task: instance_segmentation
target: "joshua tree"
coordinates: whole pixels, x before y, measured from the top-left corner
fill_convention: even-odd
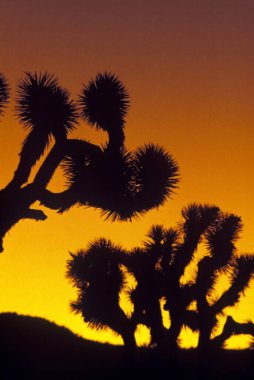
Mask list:
[[[236,304],[239,300],[241,295],[248,286],[254,274],[254,256],[248,255],[237,256],[235,244],[242,227],[241,219],[236,215],[223,213],[217,206],[192,204],[182,210],[183,220],[176,229],[166,229],[162,226],[153,226],[147,235],[147,239],[141,248],[135,248],[127,253],[119,249],[114,249],[114,255],[117,265],[123,264],[135,277],[137,284],[136,288],[129,291],[130,298],[134,306],[134,311],[128,320],[129,332],[133,333],[137,324],[141,323],[147,325],[151,331],[151,346],[168,349],[172,352],[177,348],[178,338],[182,327],[187,324],[191,329],[199,331],[199,340],[198,347],[202,353],[211,348],[220,348],[232,334],[246,333],[253,334],[254,328],[251,322],[241,324],[236,322],[229,316],[221,334],[213,339],[212,333],[217,324],[218,315],[223,314],[225,308]],[[182,282],[186,267],[195,259],[195,252],[202,241],[208,250],[198,261],[196,273],[191,280]],[[214,296],[215,286],[222,273],[228,273],[230,285],[216,300]],[[117,302],[117,285],[111,302],[107,298],[107,306],[101,304],[100,313],[110,314],[107,308],[109,307],[112,313]],[[164,298],[164,307],[169,313],[171,323],[168,331],[163,325],[161,302]],[[92,300],[86,300],[85,295],[81,300],[82,312],[91,306]],[[101,299],[106,299],[103,292],[106,288],[94,276],[94,281],[100,283]],[[101,245],[101,254],[106,260],[107,250]],[[196,310],[190,310],[189,307],[194,300],[196,304]],[[102,315],[98,314],[98,319],[103,322]],[[89,251],[92,260],[93,253]],[[96,302],[100,302],[96,296]],[[103,323],[110,325],[108,321]],[[93,261],[97,260],[95,255]],[[81,287],[74,283],[79,289]]]
[[[220,212],[214,221],[208,228],[205,235],[205,241],[208,251],[209,256],[205,256],[199,261],[194,291],[195,297],[197,304],[197,311],[187,311],[185,314],[185,323],[194,330],[199,330],[199,338],[198,347],[201,353],[205,353],[208,349],[221,347],[225,340],[240,330],[238,324],[228,317],[222,334],[216,338],[212,339],[211,335],[218,323],[217,316],[221,314],[226,307],[233,306],[239,301],[241,295],[248,286],[251,279],[254,273],[254,256],[248,255],[237,257],[236,252],[235,243],[242,228],[242,223],[240,218],[233,214],[224,214]],[[230,278],[230,286],[218,299],[214,299],[214,289],[219,278],[222,273],[227,273]],[[246,333],[247,329],[243,327],[242,331]]]
[[[127,152],[124,143],[125,118],[129,107],[129,97],[125,88],[119,79],[112,73],[99,74],[82,89],[78,102],[71,101],[69,92],[60,86],[56,77],[47,73],[26,73],[23,79],[18,83],[17,94],[16,113],[22,125],[29,131],[23,143],[17,168],[11,181],[0,193],[0,251],[3,251],[2,240],[13,225],[23,218],[30,218],[43,221],[47,217],[42,210],[35,210],[29,207],[38,199],[43,206],[64,212],[74,205],[98,208],[109,218],[123,220],[143,214],[152,208],[163,204],[172,193],[177,185],[178,179],[178,167],[171,155],[157,145],[149,144],[139,148],[134,152]],[[103,130],[108,134],[108,142],[102,147],[80,140],[68,138],[68,134],[77,127],[80,117],[90,125]],[[66,189],[60,193],[53,193],[46,187],[60,164],[64,167],[66,179]],[[6,79],[0,74],[0,115],[8,99],[9,89]],[[31,170],[40,157],[44,154],[48,145],[53,137],[54,143],[52,149],[47,153],[43,163],[38,169],[33,181],[29,183]]]
[[[198,346],[201,351],[210,347],[219,347],[219,341],[222,342],[222,338],[215,340],[210,337],[217,324],[217,315],[221,314],[226,307],[235,305],[239,300],[241,295],[248,286],[254,272],[254,256],[246,255],[237,258],[235,244],[242,227],[241,219],[233,214],[225,214],[216,206],[192,204],[183,210],[182,215],[185,221],[178,226],[178,239],[172,250],[172,260],[164,263],[161,267],[165,275],[164,292],[167,301],[165,307],[170,312],[171,325],[169,331],[169,342],[171,349],[175,345],[182,326],[186,324],[194,330],[199,330],[199,341]],[[192,262],[198,244],[203,240],[209,253],[198,261],[197,276],[186,284],[182,286],[181,279],[187,266]],[[230,287],[215,301],[211,301],[216,283],[222,273],[230,273]],[[187,309],[192,301],[196,301],[197,307],[196,312]],[[237,329],[231,325],[232,335]]]

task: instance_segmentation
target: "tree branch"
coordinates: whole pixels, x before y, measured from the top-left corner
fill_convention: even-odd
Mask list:
[[[4,189],[0,191],[0,253],[3,249],[2,240],[7,232],[20,220],[25,218],[29,218],[37,220],[42,220],[46,219],[46,215],[40,210],[35,210],[29,208],[36,200],[41,200],[41,196],[43,199],[43,193],[49,196],[50,192],[45,191],[46,187],[63,158],[67,156],[74,156],[80,152],[91,157],[96,156],[102,152],[100,148],[97,146],[82,140],[71,139],[56,143],[48,155],[37,173],[33,182],[21,188],[13,185],[13,181]]]
[[[102,152],[100,148],[96,145],[87,142],[87,141],[75,139],[70,139],[57,143],[56,143],[43,163],[41,167],[38,171],[33,182],[33,186],[38,190],[45,189],[47,185],[51,179],[56,169],[65,156],[71,157],[80,153],[86,154],[92,157],[97,155]]]
[[[39,195],[38,199],[42,205],[46,207],[54,210],[58,210],[64,207],[68,208],[68,205],[73,205],[75,202],[75,195],[72,189],[68,189],[62,192],[56,193],[52,192],[47,189],[43,189]]]
[[[43,220],[47,219],[47,217],[45,213],[41,210],[31,209],[30,208],[24,212],[24,218],[29,219],[33,219],[37,221],[43,221]]]
[[[226,340],[230,338],[232,335],[236,335],[245,334],[254,336],[254,325],[252,322],[240,323],[236,322],[231,316],[227,316],[227,319],[224,325],[222,333],[214,338],[211,342],[214,347],[218,348],[222,348]]]

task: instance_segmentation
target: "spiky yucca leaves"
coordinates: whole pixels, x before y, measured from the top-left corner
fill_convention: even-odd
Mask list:
[[[178,229],[166,229],[161,225],[155,225],[149,230],[142,247],[131,250],[128,254],[120,249],[117,253],[117,263],[122,263],[135,278],[137,282],[136,288],[128,291],[130,298],[134,305],[134,311],[129,321],[125,316],[125,321],[130,322],[132,334],[128,333],[127,336],[133,335],[136,326],[140,323],[147,325],[151,332],[151,345],[162,349],[167,348],[174,351],[177,347],[179,335],[182,327],[186,325],[195,331],[199,330],[199,340],[198,347],[202,353],[223,343],[230,332],[226,328],[221,337],[212,338],[212,334],[218,322],[217,315],[223,313],[225,308],[236,304],[254,276],[254,256],[246,255],[236,258],[235,249],[235,244],[242,227],[241,219],[233,214],[223,214],[217,206],[193,204],[183,210],[184,222],[178,225]],[[181,283],[179,275],[190,262],[201,238],[205,240],[205,246],[209,253],[198,262],[197,276],[185,284]],[[90,278],[84,276],[82,266],[77,260],[79,271],[75,270],[76,277],[72,274],[73,281],[80,290],[78,300],[72,305],[77,311],[83,313],[89,287],[92,282]],[[215,301],[214,297],[216,280],[225,271],[231,275],[229,288]],[[166,299],[164,309],[169,311],[171,324],[169,330],[164,329],[160,301]],[[94,287],[101,294],[108,289],[97,279],[101,276],[97,273],[93,276],[94,285],[98,280],[98,286]],[[114,305],[120,291],[119,287],[115,288]],[[197,301],[195,311],[189,307],[193,301]],[[102,327],[102,318],[97,318],[96,323]],[[96,267],[105,268],[98,259]],[[90,299],[90,304],[95,296],[95,291],[92,291]],[[104,319],[104,325],[114,326]],[[90,315],[84,314],[85,318],[90,318],[94,322]],[[119,314],[112,305],[111,310],[115,310],[115,315]],[[102,307],[98,300],[98,311]],[[90,313],[89,307],[84,313]],[[106,315],[111,319],[111,312]],[[179,260],[179,265],[175,266],[176,261]],[[115,318],[112,322],[116,325]],[[121,331],[114,327],[115,331]],[[106,293],[103,298],[107,299]]]
[[[173,253],[178,242],[179,235],[178,231],[172,228],[167,229],[160,225],[153,225],[148,232],[146,236],[146,240],[144,241],[144,245],[153,260],[153,264],[157,270],[165,274],[169,267],[172,263],[173,257]]]
[[[144,249],[133,251],[133,262],[127,266],[137,279],[138,285],[131,296],[135,306],[136,315],[141,315],[141,321],[150,325],[147,312],[149,300],[147,300],[154,292],[150,287],[152,282],[160,291],[153,298],[158,300],[162,296],[166,297],[165,309],[169,310],[171,323],[168,333],[168,342],[171,349],[176,348],[178,339],[182,326],[186,324],[195,330],[200,329],[199,348],[206,350],[211,341],[211,334],[217,323],[216,314],[220,313],[223,308],[231,305],[238,300],[241,292],[251,277],[252,265],[248,264],[249,270],[244,277],[244,269],[236,270],[232,273],[239,273],[239,278],[221,298],[210,307],[207,297],[213,295],[214,289],[218,276],[227,269],[232,271],[232,266],[234,262],[235,244],[242,227],[241,219],[233,214],[223,214],[218,207],[208,205],[192,204],[182,210],[184,220],[178,227],[178,231],[171,229],[167,230],[161,226],[153,226],[148,233]],[[180,277],[191,260],[202,237],[209,254],[199,261],[196,282],[184,285],[180,284]],[[188,311],[188,306],[193,300],[197,300],[197,311]],[[240,262],[236,262],[233,267],[236,268]],[[243,264],[242,268],[248,267]],[[153,273],[158,274],[156,278]],[[153,272],[155,267],[157,271]]]
[[[243,226],[241,218],[239,216],[232,214],[225,214],[221,213],[216,221],[207,232],[206,237],[206,243],[207,247],[213,258],[214,266],[218,269],[225,266],[231,259],[234,253],[235,249],[235,243],[238,239]]]
[[[167,228],[169,229],[164,229],[163,240],[163,254],[161,258],[160,259],[160,266],[165,275],[168,271],[170,266],[171,266],[174,259],[174,254],[175,250],[179,243],[179,240],[180,234],[178,230],[173,228]]]
[[[157,145],[152,144],[148,144],[138,148],[134,155],[133,200],[134,207],[138,212],[143,213],[150,209],[164,204],[167,199],[171,197],[175,190],[179,181],[179,169],[178,165],[171,155],[167,153],[164,149]]]
[[[85,282],[88,282],[92,286],[96,285],[97,288],[106,291],[110,296],[112,293],[118,302],[119,293],[124,285],[124,278],[119,266],[119,262],[118,255],[120,255],[124,252],[122,248],[113,244],[108,240],[102,238],[90,243],[87,250],[80,250],[75,254],[71,254],[72,259],[67,262],[67,276],[77,288],[82,288]],[[109,287],[107,291],[105,287]]]
[[[125,123],[125,119],[129,106],[129,96],[123,84],[116,75],[106,72],[97,74],[95,80],[90,80],[88,85],[84,86],[80,98],[80,102],[81,114],[85,121],[90,125],[95,125],[96,128],[100,128],[109,133],[109,143],[118,147],[123,145],[124,139],[123,129]]]
[[[218,207],[213,205],[204,204],[204,205],[196,203],[190,204],[182,210],[182,216],[184,220],[182,224],[182,230],[185,235],[186,239],[190,240],[190,241],[194,240],[195,242],[200,240],[200,238],[211,224],[213,224],[218,216],[219,211],[220,211]]]
[[[78,296],[77,300],[71,304],[72,310],[82,315],[85,321],[89,323],[92,327],[98,328],[109,327],[121,335],[126,345],[131,346],[135,345],[134,334],[134,329],[130,321],[119,306],[119,294],[125,285],[124,276],[119,266],[119,260],[118,256],[124,254],[122,248],[113,244],[109,240],[103,239],[99,239],[90,244],[87,250],[80,250],[75,254],[71,254],[72,259],[67,262],[67,276],[78,290]]]
[[[248,287],[250,282],[254,275],[254,255],[243,255],[243,256],[236,258],[229,269],[230,273],[230,281],[231,285],[211,307],[211,311],[216,314],[221,313],[226,307],[233,306],[239,301],[241,294],[243,294]]]
[[[80,156],[73,158],[67,159],[64,164],[64,168],[68,187],[72,189],[76,196],[75,203],[100,209],[106,218],[124,220],[144,214],[152,208],[164,203],[168,197],[170,197],[176,187],[178,180],[178,167],[173,158],[157,146],[149,145],[132,154],[122,149],[119,151],[112,151],[108,146],[103,150],[102,154],[91,162],[87,156]],[[61,210],[62,211],[67,210],[67,206]]]
[[[117,220],[126,220],[132,216],[132,211],[129,204],[131,200],[130,195],[132,180],[131,155],[127,152],[123,150],[112,153],[109,149],[105,149],[102,154],[95,159],[91,161],[89,157],[81,156],[65,160],[63,164],[68,187],[76,197],[75,201],[81,205],[97,208],[101,210],[106,219]],[[64,206],[61,211],[65,211]]]
[[[235,243],[239,236],[242,226],[241,218],[233,214],[224,214],[222,212],[217,220],[207,233],[207,239],[206,244],[211,257],[205,257],[199,262],[196,283],[197,287],[196,291],[197,295],[197,306],[200,332],[199,339],[199,347],[201,350],[209,348],[209,343],[212,332],[216,326],[217,322],[216,315],[223,311],[224,307],[231,306],[238,301],[241,290],[237,291],[237,285],[233,286],[220,297],[220,301],[215,302],[211,307],[207,300],[213,294],[216,283],[221,273],[230,271],[234,273],[237,272],[234,268]],[[243,273],[239,273],[239,279],[240,283],[245,282]],[[248,284],[250,278],[247,274],[246,280]],[[249,276],[252,270],[250,265],[249,271]],[[230,296],[231,294],[231,305],[229,301]]]
[[[213,224],[216,220],[220,212],[219,208],[213,205],[192,203],[186,207],[182,211],[183,221],[179,225],[179,229],[182,235],[182,242],[180,242],[175,249],[174,256],[174,260],[172,265],[172,269],[177,276],[178,280],[183,274],[185,269],[192,259],[199,243],[206,232]]]
[[[169,263],[165,262],[163,265],[163,269],[165,274],[165,291],[166,303],[164,308],[170,312],[171,325],[168,334],[169,343],[172,349],[176,349],[180,332],[182,327],[185,322],[185,314],[187,306],[195,299],[195,285],[190,284],[182,285],[180,281],[183,274],[186,268],[194,258],[194,254],[200,242],[208,228],[213,224],[217,217],[219,212],[219,208],[215,206],[206,204],[204,205],[194,203],[189,205],[182,210],[183,221],[178,226],[178,240],[177,240],[172,253],[172,258]]]
[[[144,246],[151,257],[155,266],[156,270],[161,270],[161,263],[164,251],[163,249],[164,245],[165,232],[166,232],[162,225],[153,225],[148,232],[146,236],[146,240],[144,242]]]
[[[68,133],[74,129],[76,125],[77,112],[76,107],[70,97],[68,90],[64,89],[59,85],[56,77],[48,73],[33,73],[27,72],[24,78],[18,83],[18,91],[16,112],[22,124],[29,130],[38,129],[42,129],[49,134],[53,134],[56,140],[66,137]]]
[[[82,114],[89,124],[93,124],[109,133],[109,142],[102,148],[82,140],[66,139],[67,133],[75,127],[77,113],[75,105],[69,98],[69,93],[59,86],[57,79],[48,73],[31,73],[27,72],[23,80],[19,81],[16,111],[18,118],[28,131],[20,155],[20,162],[12,180],[6,187],[9,197],[15,196],[17,191],[22,188],[26,188],[26,201],[27,207],[38,200],[45,206],[62,212],[76,204],[100,209],[107,218],[125,220],[142,215],[152,208],[163,204],[172,194],[178,182],[178,167],[172,156],[156,145],[149,144],[132,153],[126,151],[123,143],[125,118],[129,104],[129,97],[123,85],[115,75],[106,73],[100,74],[84,88],[80,101]],[[60,193],[52,193],[47,187],[55,171],[65,157],[64,162],[68,188]],[[42,155],[52,135],[57,142],[50,151],[35,175],[34,180],[31,184],[24,186],[29,179],[31,170],[36,162]],[[19,216],[11,219],[19,221],[24,216],[20,212]],[[8,212],[12,214],[17,212],[9,208]]]
[[[201,302],[197,301],[200,336],[199,341],[199,346],[201,350],[206,349],[210,347],[219,348],[223,345],[226,339],[235,334],[254,334],[253,323],[236,323],[231,317],[227,317],[227,321],[220,335],[209,341],[211,334],[217,323],[217,315],[222,314],[225,308],[235,306],[239,301],[241,296],[249,286],[250,282],[254,277],[254,255],[244,255],[231,261],[226,270],[230,273],[230,286],[210,307],[206,301]],[[209,276],[209,268],[205,268],[204,275]],[[232,234],[231,237],[233,239]]]
[[[204,298],[213,292],[216,281],[220,274],[220,271],[227,271],[231,262],[234,257],[235,249],[235,243],[242,228],[241,218],[233,214],[226,214],[220,213],[219,217],[213,225],[208,230],[206,234],[206,246],[208,249],[210,257],[205,257],[198,263],[198,271],[196,283],[197,283],[197,290],[201,298]]]
[[[176,186],[178,181],[178,167],[173,158],[160,147],[152,144],[148,144],[140,148],[130,156],[126,162],[129,166],[127,170],[128,174],[125,178],[125,190],[121,197],[115,193],[118,187],[115,179],[119,173],[123,179],[122,174],[114,171],[111,160],[108,161],[106,157],[103,169],[107,177],[107,183],[112,182],[112,187],[116,196],[114,198],[117,207],[110,200],[104,209],[106,214],[115,219],[117,218],[124,219],[140,214],[144,213],[150,209],[164,203],[172,193]],[[80,98],[81,112],[84,119],[91,125],[101,128],[109,133],[109,142],[105,151],[107,157],[109,152],[118,152],[123,148],[124,137],[122,133],[125,121],[125,117],[129,106],[129,97],[123,85],[116,76],[110,73],[103,73],[96,76],[95,80],[90,81],[84,89]],[[118,214],[117,209],[121,203],[126,211]],[[110,181],[110,173],[113,173],[113,181]],[[120,151],[120,156],[126,153]],[[128,176],[131,169],[131,177]]]
[[[48,144],[52,135],[58,143],[66,139],[68,132],[72,131],[75,127],[77,119],[77,112],[75,104],[70,100],[70,96],[68,91],[59,86],[57,78],[48,73],[35,73],[33,74],[28,72],[18,85],[18,93],[17,98],[16,113],[20,121],[29,132],[23,143],[22,149],[20,153],[20,160],[19,165],[15,173],[15,180],[19,186],[27,180],[31,169],[38,159],[40,158]]]
[[[80,98],[81,115],[91,125],[101,128],[109,133],[109,142],[103,149],[102,154],[91,160],[87,155],[78,155],[74,157],[67,157],[63,165],[69,189],[65,204],[59,209],[60,213],[66,210],[73,204],[77,204],[100,209],[103,215],[112,220],[125,220],[142,215],[152,208],[162,205],[173,193],[179,180],[178,166],[174,159],[162,148],[153,144],[148,144],[132,153],[125,151],[121,137],[129,104],[129,97],[123,85],[115,75],[106,73],[98,74],[94,81],[90,81],[84,89]]]
[[[212,295],[214,288],[221,271],[226,272],[234,257],[235,249],[235,243],[239,236],[239,234],[242,229],[242,223],[241,218],[233,214],[226,214],[220,213],[217,219],[206,232],[206,239],[205,244],[211,257],[205,257],[198,263],[197,285],[198,297],[204,301],[206,296]]]
[[[186,308],[195,297],[195,284],[181,285],[180,278],[186,267],[192,259],[198,244],[207,230],[216,220],[220,211],[218,207],[206,205],[192,204],[184,209],[182,213],[185,221],[179,225],[179,230],[169,229],[165,229],[162,225],[153,226],[147,234],[147,239],[144,244],[144,248],[132,250],[132,258],[127,265],[129,271],[133,273],[138,283],[137,287],[132,294],[131,298],[134,303],[134,315],[138,320],[148,324],[151,328],[152,337],[152,341],[158,343],[164,334],[161,313],[159,309],[159,301],[162,297],[166,297],[166,303],[164,308],[170,312],[171,325],[168,334],[168,341],[172,350],[176,347],[179,334],[186,318]],[[156,332],[153,335],[152,330]]]
[[[0,75],[0,115],[2,114],[7,101],[8,101],[9,95],[9,86],[5,77],[1,72]]]
[[[145,242],[145,246],[149,248],[154,246],[155,244],[156,246],[162,244],[165,234],[165,230],[163,226],[161,225],[153,225],[148,232],[146,236],[147,238],[147,240]]]

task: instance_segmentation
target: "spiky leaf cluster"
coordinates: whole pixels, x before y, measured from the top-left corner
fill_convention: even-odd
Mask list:
[[[71,258],[67,264],[67,276],[78,289],[78,295],[76,300],[70,304],[73,311],[82,315],[85,321],[89,323],[92,327],[99,329],[108,326],[120,334],[124,334],[125,326],[128,320],[119,305],[119,296],[121,291],[125,285],[125,277],[119,265],[119,256],[125,254],[121,247],[115,245],[106,239],[99,239],[91,243],[86,250],[81,250],[74,254],[71,254]]]
[[[0,75],[0,115],[2,114],[7,101],[8,101],[9,95],[9,86],[5,77],[1,72]]]
[[[29,130],[38,129],[44,129],[48,134],[52,133],[56,139],[66,136],[70,131],[74,129],[77,121],[77,111],[74,102],[70,100],[70,96],[68,90],[64,89],[59,85],[56,77],[48,73],[33,73],[27,72],[24,78],[18,83],[18,90],[16,112],[19,119],[24,126]]]
[[[71,255],[72,259],[67,262],[67,276],[73,283],[76,286],[82,291],[86,292],[90,289],[94,287],[105,291],[109,291],[109,296],[112,291],[118,296],[119,292],[120,292],[124,282],[124,277],[119,267],[119,261],[118,256],[124,253],[122,248],[113,244],[109,240],[102,238],[90,243],[87,250],[80,250],[76,253]]]
[[[134,289],[124,289],[128,294],[134,309],[128,322],[136,325],[140,323],[147,325],[151,332],[151,344],[165,345],[165,341],[172,347],[176,346],[182,326],[187,325],[192,329],[199,332],[199,347],[203,349],[210,345],[216,347],[221,346],[230,335],[236,333],[234,329],[228,333],[227,323],[221,335],[214,338],[213,334],[218,322],[218,315],[224,313],[225,308],[233,306],[239,302],[241,296],[248,287],[250,282],[254,275],[254,255],[236,256],[235,244],[242,227],[241,219],[235,215],[223,213],[219,208],[213,205],[192,203],[182,210],[183,221],[178,224],[178,229],[171,228],[167,229],[160,225],[154,225],[148,232],[145,241],[141,247],[136,247],[126,254],[123,250],[118,250],[118,259],[136,279],[137,285]],[[207,250],[197,263],[196,275],[185,283],[181,282],[181,276],[186,268],[193,260],[195,251],[201,241],[205,242],[205,246]],[[231,285],[216,299],[216,283],[223,271],[227,273]],[[171,323],[169,330],[164,328],[160,302],[164,299],[164,310],[169,312]],[[102,295],[107,282],[104,278],[104,288],[98,274],[94,279]],[[113,298],[111,298],[111,305],[108,300],[107,308],[103,303],[107,316],[115,309]],[[107,267],[96,260],[96,248],[91,257],[105,272]],[[103,327],[102,316],[103,312],[98,306],[97,311],[98,323]],[[85,298],[79,296],[77,303],[85,309]],[[245,331],[253,330],[253,323],[243,325]],[[189,309],[193,302],[195,302],[195,308]],[[80,269],[75,271],[80,276]],[[114,300],[118,300],[115,293]],[[71,272],[72,278],[76,277]],[[77,258],[73,258],[73,264]],[[124,283],[121,292],[125,287]],[[88,267],[85,271],[89,272]]]
[[[212,311],[217,314],[222,312],[226,307],[233,306],[239,302],[241,294],[243,294],[248,287],[250,282],[254,275],[254,255],[244,255],[239,257],[238,257],[233,261],[228,269],[230,276],[230,286],[212,306]]]
[[[178,279],[183,275],[186,267],[192,260],[199,244],[205,236],[206,233],[216,220],[220,212],[219,208],[213,205],[206,204],[202,205],[197,203],[192,203],[187,206],[182,210],[182,214],[183,220],[178,224],[179,231],[179,235],[181,238],[178,244],[177,244],[173,253],[173,265],[171,271],[173,270]]]
[[[120,152],[112,153],[109,149],[105,149],[102,154],[95,159],[91,161],[88,156],[78,155],[76,157],[68,158],[63,162],[63,165],[68,187],[73,189],[77,189],[78,199],[79,204],[97,208],[100,209],[105,216],[113,220],[118,219],[125,219],[129,217],[129,202],[128,196],[132,181],[132,161],[131,154],[122,149]]]
[[[82,116],[88,124],[97,126],[97,127],[109,132],[124,127],[125,117],[129,107],[129,96],[123,84],[116,75],[106,72],[97,74],[95,80],[90,80],[88,84],[84,86],[80,98],[80,107]]]
[[[217,220],[211,227],[208,231],[206,237],[206,242],[207,246],[215,260],[217,264],[217,268],[222,267],[229,261],[234,252],[235,247],[235,243],[239,237],[239,235],[242,229],[242,222],[240,217],[236,215],[232,214],[220,214]],[[223,255],[220,254],[223,252]]]
[[[124,148],[117,152],[112,152],[109,148],[105,148],[102,153],[96,160],[90,161],[88,157],[80,155],[74,158],[67,159],[64,163],[64,169],[67,181],[69,187],[78,189],[79,197],[77,200],[81,205],[83,204],[101,209],[106,218],[124,220],[141,215],[149,210],[162,204],[171,196],[176,187],[179,180],[178,170],[178,166],[172,157],[161,148],[155,145],[151,144],[138,149],[135,153],[127,152]]]
[[[178,166],[172,157],[162,148],[153,144],[148,144],[134,152],[127,152],[124,143],[124,130],[125,118],[129,105],[129,96],[124,86],[115,74],[107,73],[99,74],[85,86],[79,100],[80,111],[83,117],[90,124],[103,129],[108,132],[108,142],[101,147],[83,140],[67,138],[67,134],[75,127],[79,114],[75,105],[70,99],[69,92],[60,86],[56,77],[46,72],[40,73],[27,72],[18,84],[17,95],[16,115],[28,132],[23,142],[19,162],[12,179],[6,187],[7,192],[18,192],[23,189],[25,208],[21,203],[18,210],[22,210],[17,217],[17,211],[9,207],[2,219],[6,221],[1,231],[0,240],[18,220],[28,217],[36,219],[39,215],[28,208],[37,200],[46,207],[62,212],[75,205],[97,208],[102,211],[106,218],[124,220],[143,214],[152,208],[162,204],[173,194],[178,182]],[[53,193],[50,189],[46,188],[63,159],[68,188],[60,193]],[[49,145],[53,135],[55,143],[36,172],[32,184],[30,182],[32,170]],[[1,96],[0,108],[7,99],[7,83],[1,74],[0,79]]]
[[[167,153],[164,149],[157,145],[151,144],[147,144],[137,150],[134,154],[134,188],[136,195],[136,201],[137,205],[140,204],[140,209],[145,210],[151,207],[157,207],[165,202],[173,193],[177,186],[179,179],[179,169],[178,165],[171,155]]]
[[[218,207],[211,205],[206,204],[202,205],[197,203],[193,203],[182,209],[182,214],[183,220],[182,226],[185,237],[189,241],[193,240],[199,242],[200,239],[207,230],[209,228],[213,225],[220,211]]]

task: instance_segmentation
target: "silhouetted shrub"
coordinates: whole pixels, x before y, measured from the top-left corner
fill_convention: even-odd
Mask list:
[[[211,205],[202,205],[193,203],[181,211],[183,219],[176,229],[171,228],[167,229],[160,225],[151,227],[143,246],[127,252],[105,239],[99,239],[89,245],[87,249],[73,254],[68,262],[67,276],[78,290],[78,299],[71,304],[75,311],[82,314],[84,320],[97,327],[109,326],[123,337],[126,343],[128,334],[132,345],[135,328],[139,323],[149,327],[151,334],[151,346],[172,351],[176,349],[180,332],[183,326],[188,326],[195,331],[199,331],[198,348],[203,352],[209,349],[220,348],[232,334],[254,334],[253,323],[238,323],[228,316],[222,332],[219,336],[213,337],[213,332],[218,322],[218,316],[224,313],[225,308],[236,304],[247,287],[254,273],[254,255],[237,255],[235,245],[242,227],[241,219],[236,215],[223,213],[218,207]],[[125,315],[119,304],[119,297],[122,290],[128,293],[134,307],[133,313],[129,316]],[[215,287],[222,274],[228,274],[229,286],[216,300],[215,296]],[[133,289],[129,290],[124,281],[122,265],[136,278],[137,286]],[[196,260],[196,272],[190,280],[183,281],[185,269]],[[163,323],[162,304],[169,315],[171,323],[169,329],[165,328]],[[201,241],[207,250],[198,259],[195,254]],[[189,308],[196,302],[196,308]]]
[[[114,74],[108,73],[98,74],[95,79],[84,85],[77,102],[71,100],[69,91],[61,87],[56,77],[48,73],[28,73],[18,84],[15,110],[17,117],[28,133],[22,145],[18,166],[10,183],[0,191],[0,251],[3,251],[2,240],[13,225],[23,218],[30,218],[36,220],[43,220],[47,218],[42,210],[35,210],[29,207],[36,201],[40,201],[43,206],[63,212],[76,205],[100,209],[107,218],[125,220],[145,213],[149,210],[162,204],[171,196],[178,183],[178,166],[174,159],[162,148],[153,144],[145,145],[134,152],[128,152],[124,144],[124,129],[126,122],[125,118],[130,104],[129,96],[123,84]],[[108,141],[103,148],[83,140],[68,138],[69,133],[78,127],[81,118],[90,125],[103,130],[108,134]],[[59,193],[53,193],[47,187],[59,164],[63,164],[66,181],[66,189]],[[4,76],[0,73],[0,115],[2,115],[9,96],[9,87]],[[44,161],[38,169],[32,182],[28,183],[33,166],[44,153],[53,137],[54,144],[51,150],[47,152]]]

